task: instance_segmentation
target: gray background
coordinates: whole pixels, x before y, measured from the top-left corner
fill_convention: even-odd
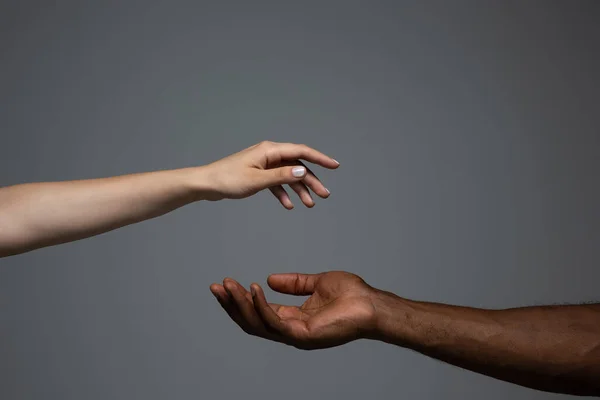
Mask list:
[[[14,1],[0,5],[0,184],[96,177],[204,164],[265,139],[307,143],[336,157],[343,165],[337,172],[318,171],[333,195],[310,210],[299,207],[288,213],[266,192],[244,201],[194,204],[164,217],[84,241],[0,260],[0,399],[182,399],[246,397],[272,399],[337,398],[480,399],[540,399],[554,397],[457,369],[402,349],[365,341],[321,352],[304,352],[247,336],[228,319],[207,289],[210,283],[231,275],[245,284],[263,281],[272,272],[344,269],[362,275],[370,284],[416,299],[492,308],[600,300],[599,130],[600,122],[600,6],[592,1],[422,2],[377,1],[263,2],[74,2]]]

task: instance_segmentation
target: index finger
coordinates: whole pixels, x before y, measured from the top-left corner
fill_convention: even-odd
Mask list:
[[[303,160],[316,164],[329,169],[334,169],[339,166],[339,162],[332,158],[304,144],[284,143],[276,143],[268,152],[268,156],[269,160],[275,160],[278,162],[284,161]]]

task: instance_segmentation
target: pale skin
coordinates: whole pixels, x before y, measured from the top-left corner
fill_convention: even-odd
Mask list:
[[[359,277],[350,273],[337,271],[318,274],[276,274],[269,277],[267,283],[275,291],[286,294],[309,297],[301,307],[287,306],[267,302],[262,288],[256,283],[252,284],[249,291],[233,279],[228,278],[221,284],[211,284],[211,291],[234,322],[249,334],[306,350],[322,349],[341,345],[359,339],[377,340],[417,351],[423,354],[463,368],[509,382],[544,391],[586,396],[600,396],[600,304],[529,307],[498,310],[491,310],[412,301],[372,287]]]
[[[10,256],[45,247],[78,240],[107,232],[118,228],[160,216],[190,203],[203,200],[242,199],[251,196],[264,189],[269,189],[284,207],[291,210],[294,206],[283,185],[287,185],[298,195],[304,206],[311,207],[315,204],[311,192],[322,198],[328,198],[329,192],[315,174],[303,164],[302,160],[330,169],[336,169],[340,164],[330,157],[306,145],[287,143],[263,142],[205,166],[128,175],[99,179],[57,182],[31,183],[0,188],[0,257]]]

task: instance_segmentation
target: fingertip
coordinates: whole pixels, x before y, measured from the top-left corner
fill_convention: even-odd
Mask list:
[[[273,273],[275,274],[270,274],[267,278],[267,285],[271,288],[273,289],[276,281],[281,274]]]
[[[325,165],[321,165],[324,167],[328,169],[333,170],[339,168],[340,164],[338,161],[332,158],[330,158],[330,162],[329,162]]]
[[[215,283],[210,286],[210,290],[213,295],[217,300],[221,304],[228,299],[228,294],[226,290],[223,286],[220,285]]]
[[[309,188],[307,188],[305,193],[300,195],[301,199],[303,203],[306,207],[311,208],[315,206],[315,202],[308,189]]]
[[[323,187],[324,188],[314,188],[312,189],[314,193],[318,196],[323,199],[327,199],[330,195],[331,194],[329,190],[328,189]]]
[[[225,278],[223,282],[223,287],[224,287],[226,291],[231,292],[235,287],[236,286],[234,281],[230,278]]]
[[[293,203],[288,198],[286,202],[282,201],[281,203],[284,208],[288,210],[292,210],[294,207]]]
[[[307,190],[307,194],[302,195],[300,196],[302,201],[302,202],[306,207],[311,208],[315,206],[315,202],[313,198]]]

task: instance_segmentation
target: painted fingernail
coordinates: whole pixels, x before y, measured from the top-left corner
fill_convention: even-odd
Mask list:
[[[329,196],[330,193],[330,190],[326,188],[325,189],[325,190]]]
[[[339,165],[340,164],[337,160],[333,159],[332,159],[335,163]]]
[[[304,167],[294,167],[292,170],[292,175],[295,177],[303,177],[306,173],[306,168]]]

